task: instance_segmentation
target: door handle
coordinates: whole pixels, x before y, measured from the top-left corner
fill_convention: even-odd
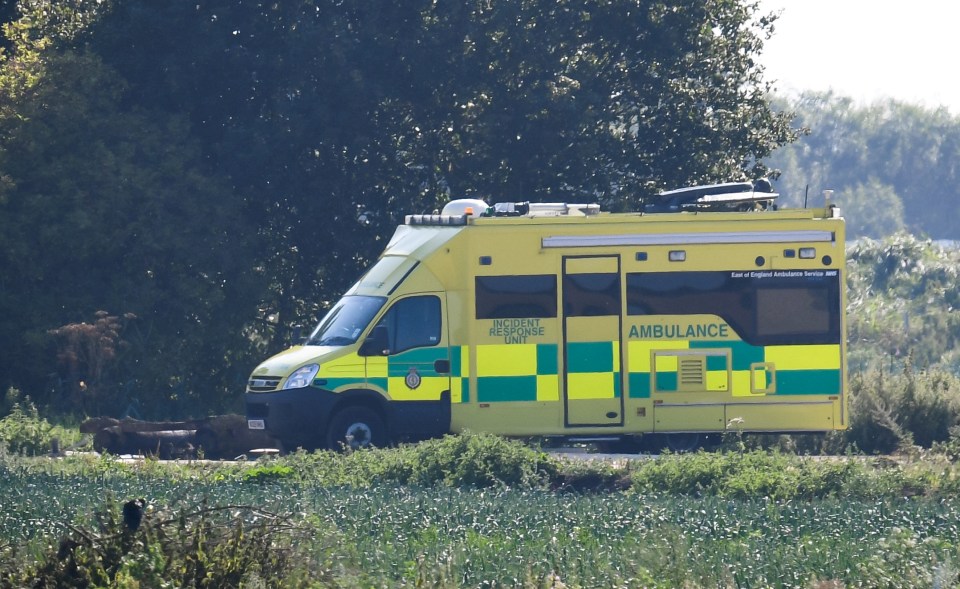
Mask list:
[[[449,373],[450,369],[450,365],[449,360],[436,360],[434,364],[434,369],[436,373],[441,374],[445,374]]]

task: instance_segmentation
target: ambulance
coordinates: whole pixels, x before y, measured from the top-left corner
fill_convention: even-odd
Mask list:
[[[845,429],[849,421],[846,380],[844,219],[828,199],[821,208],[778,209],[767,181],[699,186],[664,192],[632,213],[606,213],[597,204],[449,202],[439,214],[408,215],[380,257],[328,312],[307,339],[257,366],[245,389],[248,428],[267,431],[288,449],[378,446],[469,430],[518,437],[538,436],[581,441],[630,441],[650,435],[680,450],[733,427],[742,432],[823,432]]]

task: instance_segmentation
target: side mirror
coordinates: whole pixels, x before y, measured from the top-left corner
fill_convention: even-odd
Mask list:
[[[388,349],[389,343],[388,330],[385,325],[376,325],[359,349],[358,356],[384,356],[390,354]]]

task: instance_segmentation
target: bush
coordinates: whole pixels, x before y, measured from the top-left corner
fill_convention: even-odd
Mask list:
[[[632,477],[632,490],[647,494],[673,494],[699,496],[718,496],[734,498],[749,498],[764,497],[784,500],[820,498],[844,495],[856,488],[859,493],[869,495],[870,484],[864,482],[878,476],[860,461],[849,458],[841,460],[824,460],[786,455],[776,451],[753,450],[748,452],[699,453],[682,455],[666,455],[660,459],[645,463],[634,471]]]
[[[347,453],[324,451],[309,453],[301,451],[266,462],[242,475],[243,480],[286,480],[307,482],[323,486],[345,486],[368,487],[379,484],[409,484],[423,486],[511,487],[524,489],[545,488],[553,484],[559,470],[556,461],[543,452],[517,441],[490,434],[463,433],[387,449],[369,449]]]
[[[11,452],[30,455],[37,455],[49,453],[55,439],[63,446],[75,443],[81,438],[79,432],[50,424],[47,420],[40,417],[36,408],[27,397],[23,402],[15,402],[9,414],[0,419],[0,446]]]
[[[316,530],[306,524],[250,506],[209,507],[205,505],[195,511],[172,514],[152,513],[142,501],[128,501],[122,506],[111,500],[95,517],[92,525],[81,527],[70,526],[71,533],[61,539],[55,550],[50,550],[34,562],[12,569],[0,570],[0,586],[65,587],[237,587],[242,586],[279,587],[288,585],[286,578],[301,562],[295,555],[295,546],[313,536]]]
[[[439,439],[425,441],[415,447],[413,469],[410,482],[423,485],[434,485],[488,487],[501,486],[525,488],[535,488],[545,486],[558,470],[556,464],[543,452],[529,447],[521,443],[490,434],[468,434],[449,435]]]
[[[909,357],[923,365],[941,365],[946,369],[956,360],[960,343],[960,316],[955,311],[960,305],[960,292],[955,286],[960,275],[960,249],[941,247],[931,241],[904,234],[898,234],[882,241],[860,240],[848,249],[848,300],[849,364],[853,369],[865,371],[894,363],[899,369]]]
[[[266,483],[287,480],[291,479],[295,477],[295,473],[292,467],[286,465],[274,464],[264,464],[245,470],[242,476],[243,480],[247,482]]]
[[[960,424],[960,377],[938,370],[916,371],[908,361],[900,373],[890,375],[877,368],[864,375],[857,375],[851,381],[851,422],[846,437],[848,442],[866,453],[886,453],[915,444],[926,448],[949,440],[951,428]]]

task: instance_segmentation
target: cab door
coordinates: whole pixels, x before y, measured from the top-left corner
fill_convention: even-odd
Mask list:
[[[368,387],[386,394],[385,410],[391,437],[426,437],[440,435],[449,432],[451,418],[450,393],[450,356],[445,316],[445,295],[440,292],[405,297],[394,301],[374,327],[368,340],[366,355]]]
[[[443,318],[443,292],[405,297],[394,302],[373,329],[384,332],[386,346],[382,355],[367,357],[367,377],[371,383],[386,391],[390,400],[398,402],[413,401],[437,401],[450,387],[449,350],[446,339]]]
[[[563,258],[562,296],[563,330],[563,396],[566,427],[623,425],[623,411],[621,357],[621,285],[619,256],[609,256],[571,256]]]

